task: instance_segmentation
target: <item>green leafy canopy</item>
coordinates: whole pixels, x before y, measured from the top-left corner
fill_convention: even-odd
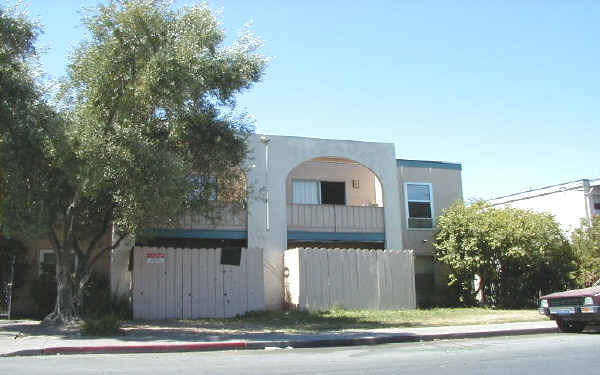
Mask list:
[[[591,221],[582,220],[581,226],[572,233],[572,242],[575,253],[577,257],[579,266],[576,275],[577,284],[581,287],[589,287],[600,278],[600,216],[594,216]]]
[[[438,232],[434,243],[436,259],[450,268],[450,283],[457,287],[464,303],[474,303],[477,293],[482,298],[483,302],[501,306],[520,307],[532,304],[539,292],[548,292],[562,289],[569,285],[571,273],[575,267],[574,255],[559,226],[551,215],[513,208],[494,208],[481,200],[468,205],[458,202],[445,211],[438,221]],[[476,274],[481,282],[474,289],[473,285]]]
[[[31,62],[36,56],[34,44],[39,29],[23,15],[15,15],[0,7],[0,155],[0,184],[3,230],[7,234],[29,238],[47,234],[56,251],[59,268],[73,264],[69,259],[76,255],[80,259],[78,270],[67,270],[75,289],[80,289],[89,276],[89,269],[100,256],[116,244],[101,245],[114,224],[121,238],[128,234],[140,234],[146,229],[177,222],[182,213],[192,211],[205,214],[215,208],[208,186],[219,180],[219,195],[231,204],[243,202],[246,196],[241,165],[247,154],[246,138],[253,130],[251,121],[235,111],[235,97],[260,80],[268,60],[259,53],[261,41],[246,30],[231,46],[223,46],[225,37],[218,19],[205,4],[174,9],[167,0],[116,0],[87,10],[83,19],[90,36],[74,50],[55,106],[49,106],[44,99],[46,95],[36,82]],[[190,178],[190,174],[207,177],[212,178]]]

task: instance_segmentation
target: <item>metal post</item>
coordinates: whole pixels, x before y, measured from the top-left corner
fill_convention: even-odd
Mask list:
[[[11,263],[11,268],[9,282],[7,285],[7,295],[8,303],[7,320],[11,320],[12,288],[13,288],[14,276],[14,271],[16,255],[13,255]]]

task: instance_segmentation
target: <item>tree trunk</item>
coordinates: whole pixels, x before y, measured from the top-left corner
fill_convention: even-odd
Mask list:
[[[487,305],[488,300],[485,288],[485,281],[484,277],[480,275],[479,286],[479,291],[481,294],[481,301],[480,301],[484,306],[488,306]]]
[[[59,325],[63,325],[75,323],[80,320],[80,307],[78,302],[81,292],[78,283],[75,282],[73,275],[75,274],[74,265],[74,255],[65,249],[55,249],[56,259],[56,281],[57,291],[55,307],[53,311],[44,318],[44,322]]]

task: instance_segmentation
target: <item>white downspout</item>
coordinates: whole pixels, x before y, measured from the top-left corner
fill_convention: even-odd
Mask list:
[[[585,206],[587,225],[591,225],[592,214],[592,210],[593,204],[592,205],[590,182],[588,179],[583,179],[582,181],[584,196]]]
[[[265,194],[266,216],[266,230],[270,232],[270,222],[269,201],[269,172],[268,174],[269,168],[269,147],[270,139],[265,136],[260,137],[261,142],[265,145]]]

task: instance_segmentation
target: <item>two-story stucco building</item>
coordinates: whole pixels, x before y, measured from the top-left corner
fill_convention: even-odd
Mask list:
[[[96,271],[109,276],[113,293],[117,295],[133,295],[133,304],[140,303],[135,294],[136,273],[144,272],[139,263],[133,262],[135,252],[142,246],[200,249],[260,249],[260,264],[259,291],[255,291],[254,309],[278,309],[284,301],[283,270],[283,255],[285,250],[293,248],[414,249],[414,273],[417,305],[425,305],[436,301],[433,297],[444,293],[446,280],[442,267],[433,263],[432,241],[438,215],[456,200],[462,198],[461,165],[453,163],[397,159],[394,144],[282,136],[254,135],[250,138],[245,178],[248,189],[247,206],[241,211],[224,212],[219,223],[199,217],[183,217],[180,227],[158,230],[156,238],[147,243],[125,241],[96,267]],[[55,261],[49,244],[44,239],[27,244],[30,249],[28,260],[35,265],[31,274],[38,274],[42,264]],[[35,308],[26,286],[19,291],[16,308],[21,315]],[[178,263],[177,268],[170,269],[170,273],[186,274],[185,268]],[[211,276],[219,266],[217,261],[206,266]],[[142,263],[161,262],[161,258],[143,258]],[[195,288],[195,278],[184,279],[189,288]],[[186,258],[178,262],[191,262],[193,258]],[[151,280],[156,276],[146,275],[145,280]],[[145,288],[156,288],[152,283]]]
[[[411,249],[415,251],[415,263],[417,302],[428,301],[436,288],[441,290],[445,284],[444,273],[433,262],[432,242],[437,216],[457,199],[462,199],[461,164],[397,159],[394,144],[282,136],[255,135],[250,138],[250,151],[247,168],[247,180],[250,192],[246,210],[226,216],[218,225],[198,221],[185,224],[182,228],[160,231],[156,244],[208,248],[235,246],[261,249],[263,255],[264,309],[278,309],[283,304],[283,252],[288,248],[313,247],[387,249]],[[127,243],[112,252],[110,269],[112,289],[115,294],[129,293],[132,280],[130,257],[131,243]]]

